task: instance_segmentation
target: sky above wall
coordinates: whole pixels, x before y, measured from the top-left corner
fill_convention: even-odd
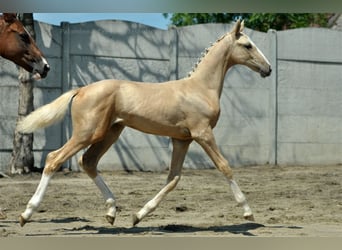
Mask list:
[[[101,20],[120,20],[131,21],[155,27],[162,29],[167,29],[169,24],[170,24],[170,20],[165,18],[161,13],[34,13],[34,19],[40,21],[48,23],[55,25],[60,25],[60,23],[64,21],[67,22],[74,23],[90,21]]]

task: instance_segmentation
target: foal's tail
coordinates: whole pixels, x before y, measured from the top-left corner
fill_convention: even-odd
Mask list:
[[[78,93],[78,89],[74,89],[65,93],[50,103],[43,106],[37,109],[31,113],[19,122],[17,127],[19,132],[26,133],[30,133],[38,129],[47,127],[61,120],[65,115],[68,109],[69,104],[72,98]]]

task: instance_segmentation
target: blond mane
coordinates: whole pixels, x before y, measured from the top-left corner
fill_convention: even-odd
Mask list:
[[[187,77],[191,77],[191,75],[195,72],[198,67],[198,65],[202,62],[203,58],[207,55],[211,48],[219,42],[224,38],[226,37],[228,33],[227,33],[223,35],[216,40],[216,41],[211,43],[210,46],[210,47],[205,48],[204,52],[201,53],[201,56],[197,61],[190,72],[188,72]]]

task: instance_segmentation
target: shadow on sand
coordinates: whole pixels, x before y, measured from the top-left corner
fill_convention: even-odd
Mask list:
[[[99,227],[88,225],[70,228],[58,228],[54,231],[58,233],[50,233],[44,234],[45,236],[62,235],[75,235],[73,236],[82,235],[146,235],[153,235],[176,234],[191,234],[203,232],[208,232],[210,235],[214,233],[218,234],[227,232],[233,234],[239,234],[245,236],[259,236],[249,231],[261,228],[281,228],[302,229],[302,227],[294,226],[286,226],[278,225],[266,226],[262,224],[248,222],[250,223],[245,223],[233,225],[213,226],[206,227],[177,224],[169,224],[164,226],[152,227],[132,227],[128,228],[124,227]],[[79,217],[66,217],[68,218],[47,220],[30,221],[34,223],[54,223],[58,224],[80,222],[90,223],[92,221]],[[31,233],[33,234],[26,234],[26,236],[43,236],[40,234]],[[10,221],[2,221],[5,223],[18,223],[15,221]]]
[[[147,235],[145,234],[152,235],[177,234],[190,234],[202,232],[221,233],[228,232],[234,234],[240,234],[244,236],[258,236],[249,231],[264,227],[267,227],[262,224],[254,223],[242,223],[244,224],[205,227],[185,225],[180,224],[178,225],[174,224],[170,224],[165,226],[151,227],[133,227],[129,228],[121,227],[112,228],[104,227],[98,227],[87,225],[81,227],[69,229],[64,228],[57,230],[66,235],[80,235],[78,234],[87,235],[108,235]],[[301,227],[293,226],[292,229],[301,229]],[[278,229],[284,226],[277,226]]]

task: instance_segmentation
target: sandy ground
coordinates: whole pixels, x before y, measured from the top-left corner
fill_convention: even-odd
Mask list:
[[[99,191],[92,182],[84,173],[60,172],[56,174],[38,211],[33,216],[31,221],[22,228],[18,225],[18,215],[25,210],[27,202],[35,191],[41,175],[37,173],[24,176],[14,176],[0,179],[0,208],[5,211],[7,218],[0,220],[0,237],[33,236],[156,236],[229,236],[233,237],[250,236],[275,237],[292,236],[323,236],[342,237],[342,166],[320,166],[314,167],[296,166],[286,167],[256,166],[248,167],[234,168],[235,178],[246,195],[255,217],[255,222],[244,221],[242,208],[237,206],[227,183],[223,176],[216,169],[204,170],[184,170],[182,178],[176,189],[168,195],[158,208],[135,227],[132,227],[132,213],[136,212],[161,189],[165,182],[167,173],[135,172],[105,172],[101,173],[117,199],[118,212],[114,226],[107,223],[104,216],[106,211],[103,199]]]

